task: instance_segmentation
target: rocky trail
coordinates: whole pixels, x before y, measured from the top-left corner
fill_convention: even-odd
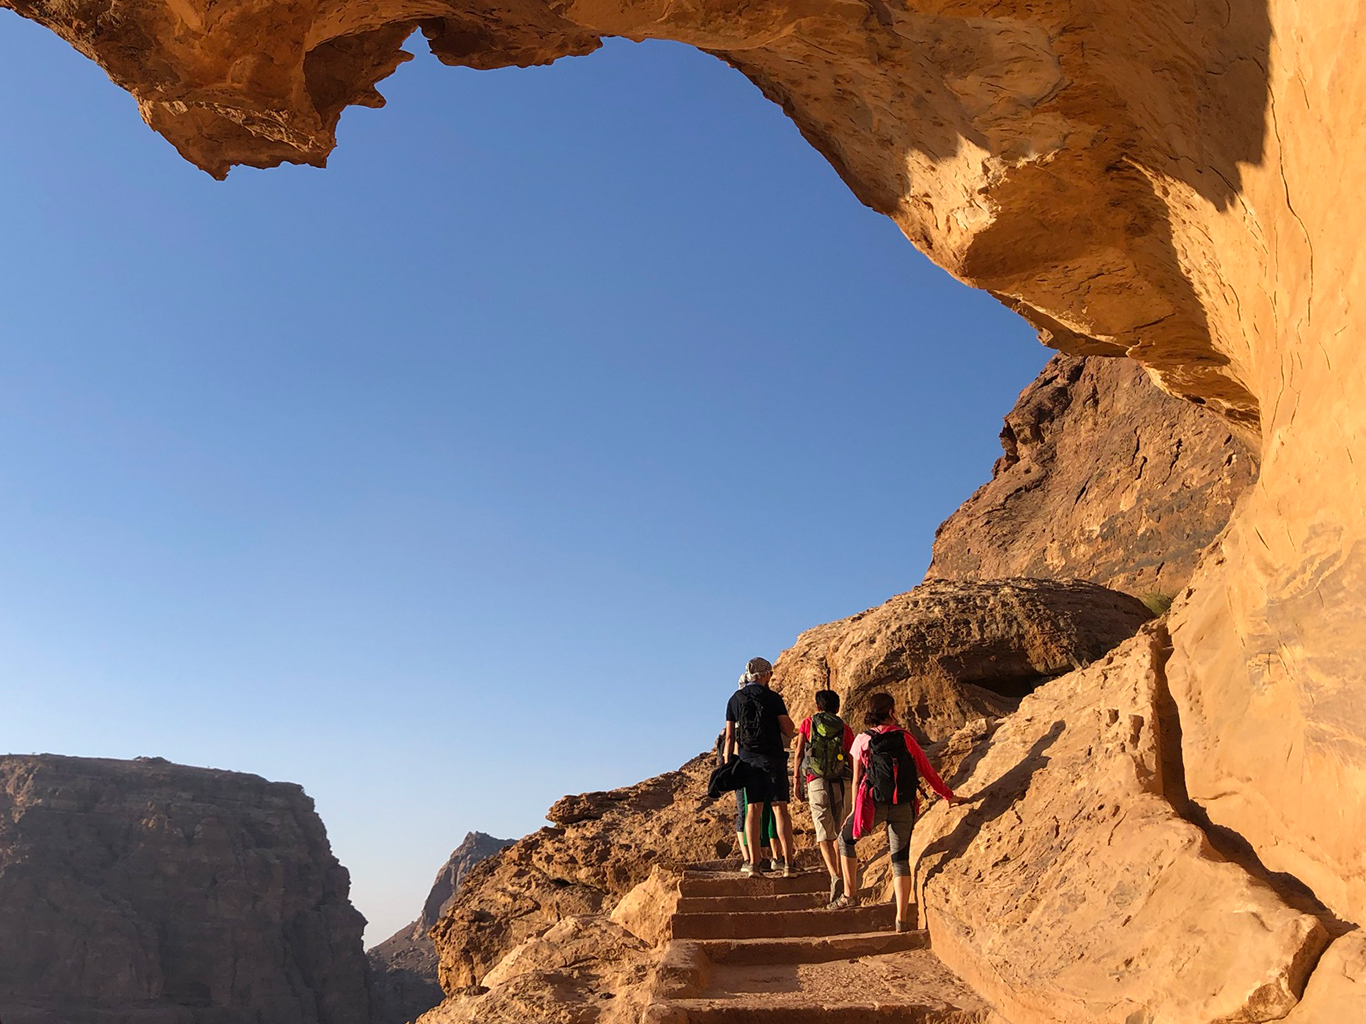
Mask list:
[[[1002,1024],[989,1005],[964,986],[930,951],[927,931],[895,932],[893,904],[868,902],[847,910],[825,910],[829,880],[823,870],[807,870],[793,877],[741,877],[728,862],[695,864],[684,873],[679,901],[672,922],[672,938],[657,972],[653,1000],[642,1019],[648,1024],[846,1024]]]

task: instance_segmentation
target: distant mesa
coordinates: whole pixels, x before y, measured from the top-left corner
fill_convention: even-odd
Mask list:
[[[312,801],[298,785],[269,782],[255,775],[176,765],[160,757],[125,761],[45,755],[0,755],[0,1018],[8,1024],[108,1024],[135,1019],[141,1024],[369,1024],[362,933],[364,919],[348,902],[349,876],[333,855]]]
[[[365,955],[362,944],[363,918],[349,902],[349,875],[333,855],[312,801],[297,784],[269,782],[255,775],[179,765],[157,756],[127,761],[42,754],[0,756],[0,1019],[7,1024],[301,1024],[403,1024],[441,1001],[435,952],[426,934],[472,867],[512,842],[470,832],[440,871],[419,919]]]

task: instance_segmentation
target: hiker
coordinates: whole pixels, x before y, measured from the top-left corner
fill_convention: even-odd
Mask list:
[[[725,746],[727,759],[737,755],[746,765],[745,861],[740,871],[747,876],[762,874],[764,870],[760,855],[763,807],[771,804],[776,821],[781,859],[773,866],[787,877],[794,874],[791,820],[788,805],[787,753],[784,744],[796,731],[782,697],[769,688],[773,667],[765,658],[751,658],[740,681],[745,684],[731,696],[726,709]]]
[[[742,864],[750,859],[747,854],[748,843],[745,831],[745,823],[747,804],[743,787],[734,791],[736,803],[735,829],[737,842],[736,847],[740,854]],[[771,840],[778,835],[771,805],[764,804],[761,836],[760,859],[765,861],[772,860]],[[715,746],[718,768],[727,762],[725,731],[717,735]]]
[[[845,799],[852,773],[851,747],[854,741],[854,733],[839,716],[840,698],[836,692],[826,689],[815,693],[816,714],[803,720],[799,726],[793,780],[794,790],[800,800],[804,796],[809,802],[817,845],[831,880],[829,901],[835,901],[843,892],[843,879],[835,841],[845,816]]]
[[[896,722],[894,697],[884,691],[870,696],[864,722],[868,729],[857,736],[852,745],[854,806],[838,836],[845,892],[829,905],[835,909],[859,905],[859,869],[854,842],[885,821],[890,851],[896,907],[896,931],[909,931],[908,909],[912,883],[909,864],[909,845],[912,828],[919,811],[917,789],[918,777],[923,777],[939,795],[951,804],[960,802],[932,767],[915,739]]]

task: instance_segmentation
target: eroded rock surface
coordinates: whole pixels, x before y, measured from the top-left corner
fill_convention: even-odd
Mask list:
[[[302,788],[245,774],[175,765],[156,758],[122,761],[42,755],[0,757],[0,1017],[8,1024],[244,1024],[367,1024],[369,1012],[361,938],[364,920],[348,901],[349,877],[331,852],[322,823]]]
[[[467,834],[438,873],[418,919],[368,951],[372,1008],[371,1024],[405,1024],[442,1001],[444,995],[438,980],[438,958],[429,933],[456,894],[466,874],[477,864],[512,844],[513,840],[499,839],[481,832]]]
[[[542,934],[518,944],[484,977],[484,984],[474,991],[457,994],[421,1018],[420,1024],[637,1024],[648,992],[645,984],[657,957],[652,947],[602,915],[568,916]]]
[[[1177,815],[1169,798],[1167,773],[1180,761],[1162,748],[1174,739],[1163,717],[1169,705],[1162,678],[1167,638],[1161,626],[1150,626],[1100,663],[1039,688],[986,742],[956,790],[971,801],[960,808],[937,805],[917,826],[913,838],[917,893],[936,954],[1017,1024],[1118,1024],[1140,1020],[1204,1023],[1275,1020],[1293,1009],[1330,934],[1318,917],[1295,909],[1275,891],[1217,853],[1200,829]]]
[[[1169,601],[1189,581],[1199,558],[1228,522],[1235,500],[1256,480],[1257,452],[1224,419],[1198,405],[1173,398],[1156,387],[1139,364],[1127,359],[1055,356],[1022,394],[1001,430],[1003,454],[992,469],[992,477],[938,528],[927,579],[1079,578],[1138,596],[1161,595]]]
[[[680,769],[622,789],[567,797],[556,803],[546,815],[555,824],[524,838],[473,869],[432,933],[439,954],[441,986],[451,996],[476,985],[511,949],[537,937],[567,918],[609,914],[620,898],[649,877],[653,870],[729,855],[733,842],[733,804],[727,797],[714,802],[706,797],[706,785],[714,762],[710,754],[695,758]]]
[[[1301,1002],[1284,1019],[1286,1024],[1335,1024],[1339,1022],[1366,1020],[1366,936],[1354,931],[1337,939],[1324,954],[1312,975]]]
[[[833,689],[841,696],[845,718],[857,729],[867,696],[882,689],[892,693],[912,720],[907,723],[926,743],[943,740],[971,719],[1002,716],[1039,683],[1100,658],[1152,616],[1137,598],[1084,582],[1020,579],[966,582],[931,581],[860,614],[806,631],[775,663],[774,687],[782,693],[796,722],[815,711],[814,694],[818,689]]]

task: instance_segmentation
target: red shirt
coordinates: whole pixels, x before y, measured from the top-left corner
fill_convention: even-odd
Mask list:
[[[809,716],[800,723],[799,732],[809,745],[811,738],[812,719],[815,716]],[[843,744],[844,752],[849,755],[854,739],[854,735],[850,727],[846,723]],[[806,776],[806,781],[810,782],[820,777],[809,773]]]

